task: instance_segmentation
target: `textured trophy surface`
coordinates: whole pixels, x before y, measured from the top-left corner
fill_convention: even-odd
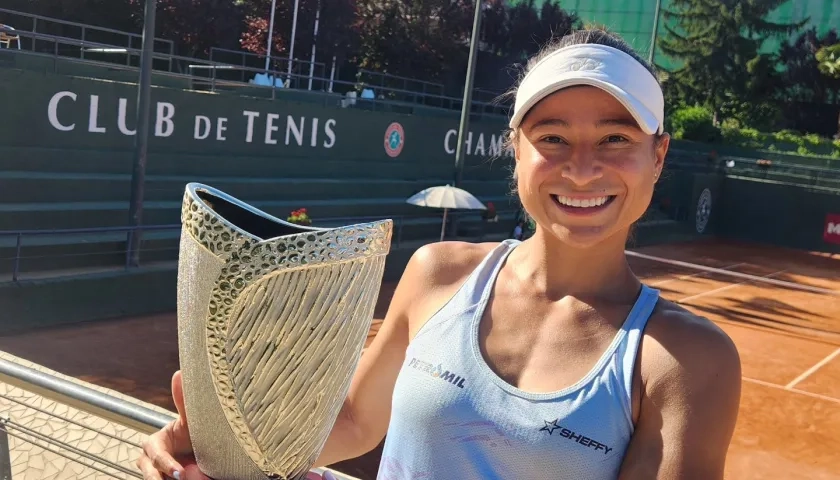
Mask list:
[[[282,221],[207,185],[187,184],[182,206],[182,226],[178,271],[178,321],[179,351],[184,389],[186,414],[198,465],[205,474],[217,480],[302,479],[316,461],[344,401],[370,327],[391,240],[392,224],[390,220],[331,228],[306,227]]]

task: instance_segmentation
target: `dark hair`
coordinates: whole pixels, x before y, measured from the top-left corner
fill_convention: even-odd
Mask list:
[[[588,26],[582,29],[573,31],[568,34],[550,41],[544,46],[540,50],[537,54],[530,58],[521,74],[516,86],[507,92],[503,97],[515,98],[518,87],[525,75],[533,69],[538,62],[559,49],[573,45],[586,44],[599,44],[618,49],[630,55],[650,72],[661,86],[655,67],[638,55],[629,44],[618,35],[609,31],[604,26]],[[512,148],[517,139],[517,132],[509,129],[506,133],[504,149]],[[516,172],[514,167],[512,174],[512,194],[516,194]],[[659,141],[662,135],[656,134],[654,140]]]

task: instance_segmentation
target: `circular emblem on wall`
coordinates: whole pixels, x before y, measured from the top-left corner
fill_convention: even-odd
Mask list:
[[[386,128],[384,140],[384,147],[387,154],[391,157],[397,157],[403,149],[405,137],[404,130],[400,123],[396,122],[393,122]]]
[[[705,188],[699,197],[696,214],[696,231],[699,233],[703,233],[707,226],[711,212],[712,204],[712,195],[710,190]]]

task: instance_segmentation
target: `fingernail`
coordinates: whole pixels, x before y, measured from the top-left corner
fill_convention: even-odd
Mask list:
[[[180,472],[176,470],[174,470],[172,475],[175,480],[180,480]]]

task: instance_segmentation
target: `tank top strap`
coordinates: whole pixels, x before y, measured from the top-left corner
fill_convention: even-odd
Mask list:
[[[500,269],[508,255],[521,241],[513,239],[506,239],[490,251],[475,268],[456,292],[418,331],[414,338],[422,336],[436,325],[462,313],[481,304],[492,291],[493,285]],[[469,329],[469,324],[463,326]]]
[[[486,298],[492,290],[495,279],[509,253],[522,242],[514,239],[506,239],[492,249],[476,267],[450,301],[452,303],[456,303],[465,307],[478,304]]]
[[[621,368],[622,382],[628,396],[632,390],[632,385],[637,355],[647,323],[659,299],[659,291],[643,284],[639,297],[635,303],[622,328],[624,336],[623,340],[619,345],[616,353],[620,361]]]
[[[477,272],[475,289],[473,287],[473,303],[478,305],[482,308],[486,305],[493,290],[500,271],[509,255],[515,247],[522,243],[520,240],[512,239],[507,239],[501,243],[501,245],[490,254],[485,261],[486,264],[484,268]]]

